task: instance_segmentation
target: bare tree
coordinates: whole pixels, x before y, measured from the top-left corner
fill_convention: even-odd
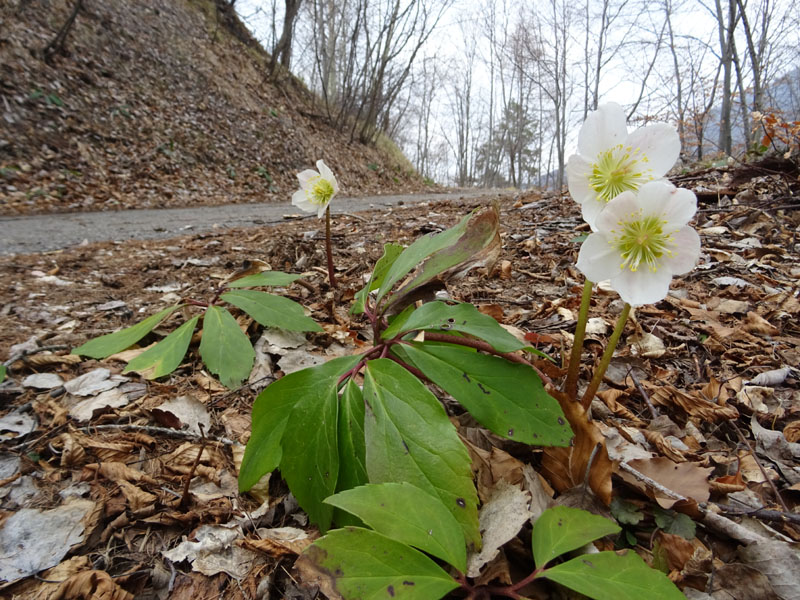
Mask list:
[[[68,35],[78,15],[82,8],[83,0],[76,0],[68,17],[62,25],[56,35],[41,52],[46,62],[49,62],[54,54],[63,52],[65,43]]]
[[[717,22],[720,52],[720,62],[723,76],[722,85],[722,102],[720,110],[719,147],[721,151],[728,155],[732,154],[732,110],[733,80],[735,63],[738,59],[735,42],[735,33],[740,16],[737,5],[736,0],[727,0],[727,5],[723,6],[723,0],[714,0],[714,15]]]
[[[303,0],[285,0],[285,7],[282,32],[281,36],[273,49],[271,59],[268,68],[269,77],[274,77],[278,63],[288,71],[291,59],[292,43],[295,22],[299,12]]]

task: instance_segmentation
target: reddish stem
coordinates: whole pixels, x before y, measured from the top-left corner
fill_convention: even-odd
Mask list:
[[[327,266],[329,277],[329,281],[332,288],[337,288],[337,283],[334,273],[334,269],[332,253],[331,234],[331,225],[330,208],[329,205],[326,209],[326,244]]]
[[[488,343],[484,341],[438,333],[425,331],[425,340],[443,342],[469,347],[504,358],[508,361],[529,366],[535,370],[545,385],[553,385],[552,380],[529,361],[523,357],[513,353],[505,353],[497,351]]]

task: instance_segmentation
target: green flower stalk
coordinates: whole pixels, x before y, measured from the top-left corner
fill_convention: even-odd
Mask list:
[[[319,171],[308,169],[301,172],[297,175],[301,188],[292,195],[292,204],[307,212],[317,212],[318,218],[326,217],[326,246],[327,264],[330,286],[336,288],[332,253],[330,215],[329,203],[339,191],[338,183],[333,173],[325,164],[323,160],[318,160],[316,164]]]

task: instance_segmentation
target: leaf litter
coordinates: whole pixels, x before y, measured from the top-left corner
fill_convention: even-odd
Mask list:
[[[0,355],[8,365],[8,381],[1,386],[0,465],[0,527],[14,526],[14,515],[66,510],[76,502],[95,506],[80,535],[59,546],[43,528],[34,533],[55,557],[24,568],[11,562],[2,572],[4,594],[72,598],[91,586],[113,597],[186,597],[209,592],[224,598],[321,598],[314,573],[291,570],[297,554],[317,536],[279,476],[267,477],[256,498],[238,495],[234,479],[249,432],[249,410],[259,389],[297,368],[359,351],[370,339],[363,323],[348,316],[347,308],[389,239],[407,245],[423,233],[453,224],[482,201],[451,201],[334,218],[332,233],[341,291],[329,290],[320,234],[307,235],[307,223],[287,223],[275,228],[218,231],[166,241],[94,243],[56,252],[0,258],[0,268],[11,283],[0,292]],[[571,448],[538,450],[492,436],[465,414],[452,414],[469,449],[484,513],[514,526],[486,547],[482,577],[504,581],[520,561],[530,565],[530,518],[550,505],[576,506],[619,518],[624,531],[616,539],[671,576],[688,597],[797,597],[800,485],[800,410],[798,300],[800,214],[794,206],[772,207],[782,176],[745,165],[704,174],[694,185],[724,185],[732,203],[701,195],[697,221],[704,243],[699,269],[674,282],[669,296],[657,305],[641,307],[628,324],[601,391],[587,411],[574,405],[565,409],[578,438]],[[125,327],[184,298],[202,299],[221,281],[253,259],[304,278],[276,291],[303,304],[325,332],[296,335],[241,321],[257,352],[248,385],[230,391],[204,370],[194,351],[171,375],[150,381],[122,370],[133,355],[77,363],[67,358],[69,350],[96,336]],[[536,365],[556,383],[565,375],[559,358],[571,345],[582,280],[574,265],[582,225],[576,205],[551,194],[528,192],[500,203],[502,247],[495,271],[478,270],[448,282],[449,297],[472,303],[557,361],[542,360]],[[592,329],[585,342],[580,384],[585,387],[622,304],[614,293],[600,287],[590,311]],[[144,348],[175,326],[172,316],[139,343]],[[612,539],[598,541],[599,550],[615,549]],[[796,171],[785,179],[796,188]],[[217,261],[190,260],[211,254]]]

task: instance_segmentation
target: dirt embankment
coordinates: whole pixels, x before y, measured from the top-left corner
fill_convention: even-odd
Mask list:
[[[296,185],[295,174],[322,158],[333,169],[347,195],[417,192],[425,187],[402,158],[350,141],[330,127],[312,103],[312,96],[298,82],[285,78],[279,87],[264,78],[267,54],[251,40],[226,3],[207,0],[84,0],[62,50],[45,60],[42,52],[69,16],[74,2],[65,0],[6,3],[0,10],[0,212],[6,215],[284,201]]]

